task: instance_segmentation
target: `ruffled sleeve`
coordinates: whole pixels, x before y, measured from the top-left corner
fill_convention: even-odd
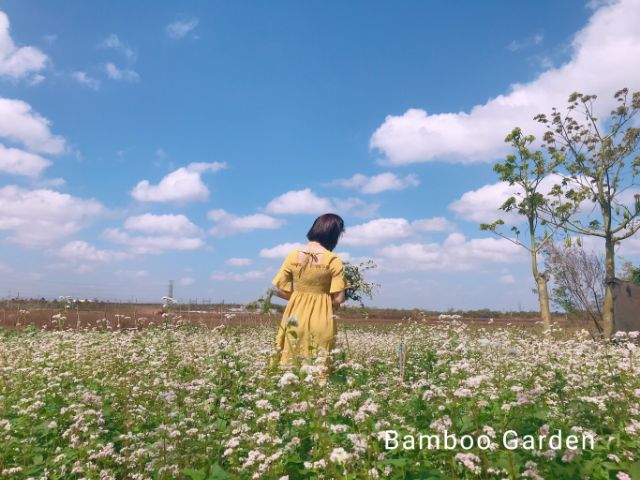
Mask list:
[[[284,291],[291,292],[293,291],[293,276],[291,266],[291,252],[285,259],[279,271],[276,275],[272,281],[273,285]]]
[[[330,260],[329,265],[329,269],[331,272],[332,276],[330,288],[330,292],[331,294],[339,292],[349,287],[345,279],[343,263],[339,257],[335,256]]]

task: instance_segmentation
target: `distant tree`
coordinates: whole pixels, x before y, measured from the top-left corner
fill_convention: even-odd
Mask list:
[[[569,237],[564,244],[551,242],[546,245],[544,252],[546,267],[553,281],[551,300],[568,314],[577,314],[586,315],[594,324],[599,333],[603,333],[603,303],[605,292],[605,279],[604,258],[585,250],[580,239],[572,241]]]
[[[634,178],[640,171],[640,156],[638,150],[640,139],[640,128],[633,127],[633,120],[640,110],[640,91],[630,96],[628,89],[622,89],[613,96],[619,104],[605,121],[599,121],[594,112],[594,103],[597,96],[574,93],[569,97],[567,110],[564,114],[554,108],[549,119],[545,114],[536,115],[536,119],[548,127],[544,137],[544,145],[556,164],[561,165],[566,172],[562,183],[555,186],[551,193],[555,200],[548,203],[547,221],[579,235],[599,237],[604,240],[606,278],[615,278],[615,247],[640,229],[640,195],[635,195],[634,205],[629,208],[624,202],[623,193],[634,186]],[[603,335],[609,337],[613,329],[613,297],[611,288],[607,283],[603,307]],[[598,213],[597,217],[583,220],[578,207],[592,201]]]
[[[621,280],[633,283],[640,286],[640,267],[636,267],[630,262],[626,262],[623,264]]]
[[[542,181],[550,174],[551,166],[540,151],[532,151],[528,148],[534,141],[536,137],[524,135],[520,128],[516,128],[506,137],[505,142],[510,142],[516,152],[508,155],[503,163],[495,163],[494,168],[500,180],[518,188],[516,193],[505,201],[499,208],[505,212],[514,211],[525,218],[527,225],[527,231],[525,236],[521,236],[521,230],[516,226],[511,227],[512,234],[502,233],[501,228],[505,223],[501,218],[490,224],[481,224],[480,229],[490,231],[525,249],[530,254],[532,273],[536,284],[541,316],[545,326],[550,325],[551,315],[549,304],[548,281],[548,275],[539,269],[538,262],[538,255],[545,245],[549,243],[558,227],[550,229],[546,228],[545,222],[541,220],[541,211],[546,202],[542,187]]]

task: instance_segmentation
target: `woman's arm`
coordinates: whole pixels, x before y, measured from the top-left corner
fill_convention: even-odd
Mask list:
[[[279,288],[275,288],[275,292],[273,293],[278,297],[287,300],[291,297],[292,292],[283,290]]]
[[[345,302],[345,290],[341,290],[340,292],[335,292],[337,293],[332,294],[332,302],[334,306],[338,306]]]

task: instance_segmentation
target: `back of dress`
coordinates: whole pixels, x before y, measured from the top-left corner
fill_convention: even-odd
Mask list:
[[[307,361],[319,355],[326,356],[335,346],[336,327],[333,311],[331,295],[346,289],[342,261],[338,256],[329,251],[318,253],[295,250],[288,254],[272,283],[283,291],[292,292],[281,320],[276,340],[276,344],[280,363],[287,364],[298,361]],[[295,330],[295,335],[290,334]]]

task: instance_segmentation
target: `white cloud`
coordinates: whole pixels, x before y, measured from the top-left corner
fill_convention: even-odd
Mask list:
[[[574,91],[597,94],[598,98],[596,116],[606,114],[614,107],[613,93],[624,86],[634,91],[640,89],[640,70],[632,59],[640,57],[640,3],[636,0],[621,0],[596,10],[586,26],[574,36],[571,46],[572,52],[570,60],[559,68],[551,68],[529,83],[511,85],[510,92],[498,96],[481,105],[477,105],[467,112],[429,114],[424,110],[413,108],[398,116],[390,115],[371,137],[370,146],[383,154],[383,162],[395,165],[440,160],[463,163],[493,160],[504,155],[509,149],[503,138],[516,126],[539,137],[544,128],[532,119],[538,113],[549,113],[553,106],[564,108],[568,96]]]
[[[196,281],[192,278],[190,277],[183,277],[177,282],[182,286],[189,286],[194,284],[195,282]]]
[[[333,199],[333,206],[332,210],[339,215],[345,215],[349,214],[358,217],[368,218],[376,215],[380,205],[379,203],[368,203],[359,198],[351,197],[344,199],[338,199],[340,198]]]
[[[133,62],[136,60],[137,56],[136,52],[129,46],[120,39],[117,35],[112,33],[105,38],[100,44],[99,47],[108,49],[112,49],[121,52],[126,58],[129,62]]]
[[[208,199],[209,191],[201,178],[201,174],[207,171],[215,172],[220,170],[226,168],[226,164],[217,162],[212,163],[192,163],[186,167],[182,167],[172,172],[163,178],[157,186],[151,185],[148,180],[142,180],[132,190],[131,195],[137,200],[145,202],[172,202],[185,203],[195,201],[202,201]]]
[[[68,260],[78,262],[84,262],[107,263],[122,260],[129,257],[126,253],[112,250],[101,250],[85,241],[77,240],[68,243],[58,250],[57,255]]]
[[[449,209],[453,211],[463,218],[470,221],[481,223],[493,223],[496,219],[501,218],[508,223],[521,223],[522,217],[515,212],[505,212],[498,209],[509,197],[514,195],[521,190],[516,186],[511,186],[506,182],[499,182],[494,184],[484,185],[478,189],[465,192],[461,197],[450,204]]]
[[[89,76],[86,72],[80,71],[76,71],[72,73],[72,78],[82,85],[94,90],[99,90],[101,83],[99,80]]]
[[[377,251],[381,268],[390,271],[463,271],[472,270],[497,263],[512,263],[523,259],[525,250],[504,239],[482,238],[467,240],[461,233],[451,233],[442,244],[434,243],[406,243],[384,247]]]
[[[199,19],[193,16],[192,18],[181,20],[176,21],[170,24],[165,27],[165,31],[168,36],[173,39],[180,39],[184,37],[195,29],[199,23]]]
[[[140,81],[140,75],[135,71],[131,69],[121,69],[113,63],[110,62],[105,64],[104,68],[106,73],[109,78],[114,80],[121,81],[136,82]]]
[[[499,182],[492,184],[484,185],[478,189],[465,192],[461,197],[450,204],[448,208],[466,220],[481,223],[492,223],[499,218],[509,224],[516,224],[524,222],[524,218],[515,211],[505,212],[498,208],[510,197],[514,196],[519,201],[524,193],[521,187],[516,185],[511,186],[506,182]],[[548,194],[552,187],[562,181],[562,177],[556,174],[551,174],[544,178],[539,187],[539,193]]]
[[[305,245],[301,243],[284,243],[278,245],[271,248],[266,248],[259,251],[259,256],[263,258],[274,259],[284,258],[289,253],[293,250],[301,248]]]
[[[7,148],[0,143],[0,172],[16,175],[21,175],[29,177],[36,177],[40,175],[44,169],[51,165],[50,161],[36,154],[29,153],[15,148]]]
[[[201,230],[195,225],[184,215],[174,215],[172,214],[158,215],[147,213],[142,215],[134,216],[127,218],[124,224],[125,229],[147,233],[153,233],[177,235],[181,235],[186,236],[198,233]]]
[[[33,74],[26,84],[31,87],[36,86],[43,82],[46,78],[44,75],[40,74]]]
[[[40,50],[31,46],[17,47],[10,35],[10,25],[9,18],[4,12],[0,11],[0,76],[4,76],[16,80],[21,79],[44,69],[49,58]]]
[[[514,284],[515,282],[515,277],[511,274],[504,274],[499,277],[499,279],[500,283],[507,284]]]
[[[332,212],[339,214],[351,214],[362,217],[369,217],[374,215],[379,207],[379,204],[370,204],[358,198],[335,199],[331,199],[319,196],[309,188],[306,189],[286,192],[270,201],[265,208],[266,212],[274,214],[322,214]]]
[[[454,229],[455,225],[442,217],[436,217],[428,219],[422,219],[411,222],[403,218],[379,218],[363,224],[347,227],[344,235],[340,242],[346,245],[353,245],[362,246],[382,244],[416,235],[419,231],[436,232],[440,232]]]
[[[350,253],[346,252],[333,252],[344,262],[348,262],[352,260]]]
[[[193,162],[186,167],[188,171],[202,174],[208,172],[215,173],[219,171],[227,168],[226,163],[222,162]]]
[[[544,41],[544,34],[539,32],[535,34],[520,41],[514,39],[506,48],[511,51],[515,52],[524,48],[540,45]]]
[[[65,142],[63,138],[52,134],[50,130],[51,122],[37,113],[33,111],[30,105],[20,100],[0,98],[0,137],[8,139],[9,141],[21,143],[32,153],[58,154],[63,152],[65,148]]]
[[[222,271],[212,272],[210,279],[218,281],[228,281],[241,282],[255,280],[260,280],[265,279],[271,272],[270,268],[265,270],[254,270],[243,272],[226,272]]]
[[[33,179],[32,184],[34,187],[51,189],[49,188],[58,188],[63,187],[66,183],[65,179],[60,177],[51,178],[47,179],[48,178]]]
[[[340,179],[334,180],[328,184],[357,189],[364,194],[374,194],[389,190],[402,190],[411,187],[419,186],[419,181],[416,175],[410,174],[403,177],[390,172],[386,172],[372,176],[368,176],[361,174],[355,174],[351,177],[347,179]]]
[[[117,275],[122,276],[139,279],[149,277],[149,272],[145,270],[119,270],[115,272]]]
[[[286,192],[272,200],[265,208],[268,213],[279,214],[319,214],[328,212],[332,210],[332,202],[328,199],[317,196],[311,189],[307,188],[302,190]]]
[[[280,228],[286,221],[264,214],[255,214],[243,216],[239,216],[231,214],[222,209],[211,210],[208,214],[208,218],[216,222],[215,226],[210,229],[210,233],[215,236],[223,237],[255,230],[262,230],[267,229],[271,230]]]
[[[439,216],[427,219],[417,220],[411,224],[414,229],[419,231],[434,232],[440,232],[449,231],[455,229],[455,224],[444,217]]]
[[[252,264],[252,260],[248,258],[237,257],[228,258],[225,262],[226,265],[237,267],[243,266],[247,266]]]
[[[203,240],[197,237],[170,235],[133,236],[116,228],[109,228],[104,233],[104,237],[114,243],[123,245],[129,247],[132,253],[141,255],[148,254],[160,254],[168,250],[193,250],[201,248],[204,244]]]
[[[9,240],[22,245],[32,247],[50,244],[60,239],[74,234],[105,212],[104,207],[98,202],[92,199],[82,199],[66,194],[46,189],[28,190],[12,185],[0,188],[0,230],[7,230],[11,232]]]
[[[414,232],[410,224],[405,218],[381,218],[370,221],[366,223],[350,227],[347,227],[344,235],[340,242],[345,245],[374,245],[408,237]]]

